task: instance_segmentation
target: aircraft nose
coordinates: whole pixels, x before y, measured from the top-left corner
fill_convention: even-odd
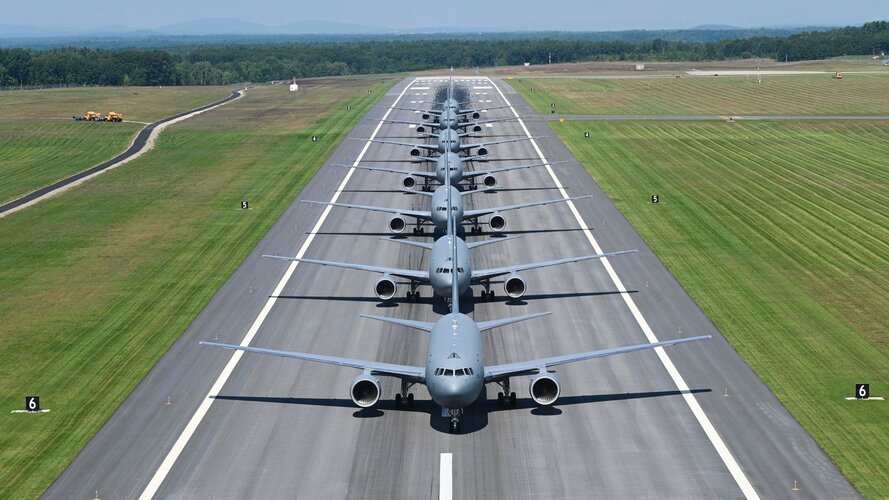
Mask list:
[[[445,377],[437,387],[433,399],[440,405],[447,408],[464,408],[470,405],[477,397],[477,391],[474,391],[469,380],[463,377]]]

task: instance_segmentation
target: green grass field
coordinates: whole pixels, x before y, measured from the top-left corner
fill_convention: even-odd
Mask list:
[[[883,497],[889,489],[889,428],[886,403],[846,401],[857,382],[870,382],[878,395],[889,396],[889,315],[889,166],[889,122],[760,123],[682,122],[554,122],[553,128],[720,330],[861,492],[870,497]],[[661,196],[659,205],[649,203],[654,192]],[[590,131],[591,139],[583,139],[583,131]]]
[[[4,411],[0,413],[0,498],[35,497],[45,490],[198,314],[361,117],[394,82],[386,76],[307,81],[295,95],[284,86],[251,89],[245,98],[166,129],[153,152],[53,199],[0,220],[0,398]],[[50,413],[38,415],[11,414],[28,394],[39,394]],[[250,211],[237,210],[241,199],[252,200]],[[323,139],[313,144],[312,134]]]
[[[761,84],[753,77],[706,77],[627,79],[524,79],[517,77],[509,82],[539,113],[550,114],[554,102],[556,113],[566,114],[643,115],[708,115],[712,116],[751,115],[816,115],[889,116],[889,100],[883,98],[889,86],[889,73],[882,75],[846,75],[843,80],[835,80],[829,75],[805,76],[764,76]]]
[[[12,91],[0,93],[0,203],[4,203],[109,159],[127,148],[143,124],[134,122],[110,123],[75,122],[70,118],[90,110],[124,112],[126,120],[149,122],[218,100],[230,94],[227,87],[137,88],[87,88],[38,91]]]

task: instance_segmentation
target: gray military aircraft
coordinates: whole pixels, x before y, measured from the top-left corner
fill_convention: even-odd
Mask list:
[[[431,210],[418,210],[371,206],[333,202],[326,202],[310,200],[301,200],[305,203],[374,211],[392,214],[388,227],[392,233],[402,233],[408,225],[403,217],[410,217],[416,219],[416,223],[413,229],[414,234],[424,234],[423,221],[431,221],[437,230],[445,232],[447,228],[447,216],[452,212],[457,221],[468,221],[473,224],[471,228],[471,232],[480,232],[479,218],[490,214],[489,225],[494,232],[502,232],[506,227],[506,220],[502,212],[531,207],[570,201],[575,201],[591,197],[590,195],[571,198],[563,198],[480,209],[464,210],[463,201],[463,196],[483,192],[479,190],[461,192],[451,185],[438,187],[434,192],[410,191],[404,192],[432,197]],[[447,200],[450,194],[452,200],[449,209]]]
[[[467,243],[455,235],[447,235],[432,243],[427,243],[403,240],[386,240],[405,245],[414,246],[430,250],[428,270],[422,271],[379,266],[272,255],[264,255],[262,257],[378,273],[383,275],[374,286],[374,293],[382,300],[391,300],[397,293],[397,284],[393,278],[409,279],[410,287],[405,296],[411,300],[419,300],[420,294],[416,289],[421,285],[430,285],[435,293],[447,299],[450,293],[452,282],[456,281],[460,295],[469,291],[471,285],[482,285],[481,298],[493,299],[495,293],[491,288],[491,279],[508,276],[503,283],[504,293],[512,299],[518,299],[525,294],[527,288],[526,281],[518,274],[524,271],[632,253],[637,250],[630,250],[588,255],[545,261],[477,270],[473,269],[470,249],[515,238],[515,237]]]
[[[451,129],[445,129],[437,134],[427,133],[426,136],[437,138],[436,143],[432,144],[404,142],[385,139],[370,139],[352,138],[353,140],[411,147],[410,154],[413,158],[423,155],[424,151],[431,153],[437,152],[441,154],[448,152],[457,153],[471,150],[477,147],[476,156],[487,156],[490,146],[494,145],[525,141],[533,139],[538,139],[542,137],[522,137],[492,141],[485,141],[474,143],[462,143],[460,138],[470,136],[470,133],[460,133]]]
[[[424,183],[421,188],[426,191],[431,189],[430,182],[434,180],[443,185],[449,183],[456,187],[462,181],[469,180],[469,189],[475,189],[477,184],[477,178],[481,177],[481,183],[487,190],[498,186],[495,174],[517,170],[543,167],[547,165],[553,166],[568,163],[567,161],[561,161],[504,167],[489,169],[468,171],[464,169],[463,160],[476,160],[480,157],[461,157],[455,153],[447,152],[435,159],[436,165],[434,172],[424,171],[416,171],[383,167],[378,167],[359,165],[355,166],[351,165],[336,164],[332,166],[343,168],[353,168],[365,170],[400,174],[405,176],[401,185],[406,189],[413,189],[417,183],[415,177],[423,179]]]
[[[529,385],[530,397],[539,405],[553,405],[560,395],[560,385],[553,367],[580,361],[709,339],[709,335],[585,352],[490,366],[484,365],[484,351],[481,332],[502,326],[551,314],[547,312],[477,323],[470,317],[460,313],[459,304],[460,295],[457,280],[453,280],[451,291],[452,312],[433,323],[378,316],[361,315],[368,318],[429,332],[429,340],[425,366],[404,365],[339,357],[211,342],[199,342],[205,346],[242,351],[347,367],[363,371],[350,383],[351,400],[358,406],[364,408],[373,406],[379,401],[381,393],[379,375],[401,379],[401,391],[395,396],[396,404],[411,404],[414,398],[409,389],[416,384],[425,384],[430,395],[450,416],[449,433],[460,433],[463,410],[477,400],[485,384],[496,383],[504,390],[498,394],[498,404],[515,403],[515,393],[511,392],[510,379],[519,376],[532,376]],[[452,218],[448,231],[451,236],[456,233],[456,219]],[[452,245],[451,263],[457,263],[457,245]]]
[[[483,131],[485,125],[502,122],[518,120],[516,117],[509,117],[478,121],[462,121],[457,113],[451,109],[446,109],[442,114],[438,115],[435,122],[424,121],[420,122],[407,120],[402,120],[386,119],[381,121],[388,123],[414,125],[417,133],[424,133],[433,130],[437,130],[450,129],[454,130],[463,129],[469,132],[479,133]]]

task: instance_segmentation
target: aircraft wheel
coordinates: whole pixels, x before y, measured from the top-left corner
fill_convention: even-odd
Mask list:
[[[409,393],[407,396],[407,406],[409,407],[413,407],[414,403],[414,397],[413,393]]]
[[[503,405],[504,407],[504,396],[503,392],[498,392],[497,399],[498,406],[502,407]]]
[[[413,299],[416,303],[417,302],[420,300],[421,295],[419,291],[415,291],[413,295]]]
[[[409,291],[407,291],[406,294],[406,298],[409,302],[410,301],[413,299],[413,292]]]
[[[418,234],[418,228],[414,227],[412,231],[414,235]]]
[[[402,404],[402,395],[399,393],[398,392],[395,396],[395,401],[396,407],[400,407]]]
[[[509,401],[512,406],[515,406],[516,404],[517,397],[515,392],[512,392],[509,397]]]

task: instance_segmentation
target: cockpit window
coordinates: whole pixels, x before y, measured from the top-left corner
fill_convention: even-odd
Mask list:
[[[444,375],[447,376],[453,376],[454,374],[454,370],[450,369],[445,369],[444,371]]]

